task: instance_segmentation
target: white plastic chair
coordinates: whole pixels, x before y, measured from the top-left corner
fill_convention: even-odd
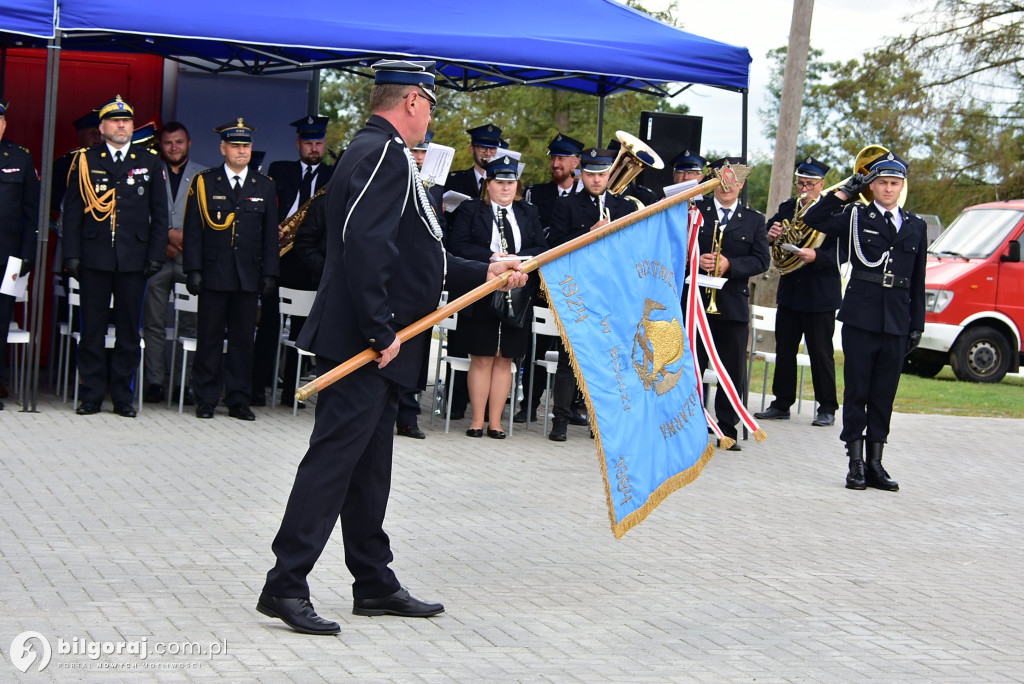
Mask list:
[[[453,314],[439,322],[437,326],[439,337],[435,359],[435,380],[434,399],[431,414],[431,425],[434,416],[438,411],[440,401],[445,395],[437,391],[437,384],[443,385],[442,375],[440,373],[442,362],[445,358],[447,332],[456,329],[458,320],[458,312],[454,312]],[[447,301],[447,294],[445,291],[442,295],[442,305]]]
[[[545,307],[533,306],[533,315],[531,349],[529,359],[533,360],[534,365],[545,371],[545,404],[543,430],[547,434],[550,410],[552,387],[552,377],[556,374],[560,352],[552,350],[545,352],[545,359],[535,359],[536,346],[538,334],[559,338],[559,332],[551,310]],[[531,373],[527,396],[532,403],[535,374]],[[526,426],[529,430],[531,409],[530,405],[526,404]]]
[[[182,345],[182,359],[180,379],[178,386],[178,412],[182,414],[184,403],[184,392],[186,385],[187,358],[190,352],[195,353],[197,341],[195,337],[179,336],[179,316],[181,312],[198,313],[198,297],[190,294],[183,283],[175,283],[172,292],[174,315],[173,338],[177,343],[172,343],[170,382],[168,394],[168,407],[170,407],[174,392],[174,371],[176,359],[177,344]]]
[[[776,363],[777,353],[756,350],[758,339],[758,331],[775,333],[777,308],[753,305],[751,316],[752,339],[751,346],[751,352],[748,364],[748,383],[751,382],[751,373],[754,358],[763,359],[766,363],[763,382],[761,410],[765,409],[769,370],[769,366]],[[799,384],[797,394],[797,414],[801,411],[805,368],[810,367],[810,356],[804,353],[798,353],[796,359],[797,365],[800,369]],[[804,349],[805,342],[802,337],[798,349]]]
[[[24,404],[24,389],[28,355],[26,351],[31,340],[31,333],[25,329],[21,328],[13,319],[9,324],[9,329],[7,333],[7,343],[13,354],[12,373],[13,381],[12,388]],[[15,304],[22,304],[26,322],[28,318],[28,287],[25,292],[15,299]]]
[[[468,372],[470,367],[470,357],[455,357],[446,354],[441,358],[451,368],[452,379],[449,385],[446,406],[445,433],[449,433],[451,408],[454,386],[454,373],[459,372]],[[511,382],[509,395],[510,406],[507,435],[511,436],[513,429],[513,418],[514,410],[510,409],[514,406],[515,382]],[[510,361],[510,372],[513,380],[516,376],[517,368],[514,361]],[[455,324],[450,329],[457,327],[456,313],[451,318]]]
[[[276,380],[279,371],[282,347],[295,349],[299,356],[297,360],[295,380],[292,392],[293,398],[293,416],[297,415],[298,401],[294,396],[299,384],[303,357],[313,357],[313,353],[298,348],[295,342],[284,337],[284,327],[285,316],[302,317],[308,317],[316,295],[316,290],[302,290],[280,287],[279,294],[280,327],[281,335],[279,334],[273,374],[275,389],[271,393],[271,406],[275,406],[276,396]]]

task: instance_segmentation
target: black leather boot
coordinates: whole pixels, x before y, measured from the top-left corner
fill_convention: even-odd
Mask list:
[[[868,442],[867,447],[867,457],[865,479],[866,485],[870,487],[887,491],[898,491],[899,487],[898,483],[891,479],[881,464],[884,443],[880,442]]]
[[[865,469],[863,456],[864,448],[864,439],[856,439],[847,443],[847,454],[849,458],[849,470],[846,479],[846,488],[858,490],[866,490]]]

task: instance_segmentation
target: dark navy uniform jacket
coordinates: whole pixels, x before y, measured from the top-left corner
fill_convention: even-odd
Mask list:
[[[480,186],[476,177],[475,166],[469,168],[450,172],[444,187],[444,191],[455,191],[467,195],[472,199],[480,197]]]
[[[331,360],[342,362],[370,347],[380,351],[392,345],[397,331],[436,310],[444,282],[445,253],[441,243],[432,234],[423,208],[414,196],[413,177],[403,141],[390,121],[374,114],[353,139],[336,166],[326,194],[327,257],[314,305],[297,341],[298,347]],[[417,381],[428,335],[415,337],[416,349],[410,340],[386,367],[375,371],[398,384],[413,386]],[[488,264],[447,256],[447,287],[453,291],[467,291],[484,282]]]
[[[237,201],[223,165],[202,171],[193,178],[186,203],[182,254],[184,272],[201,271],[203,288],[218,291],[259,292],[261,276],[279,276],[279,245],[275,203],[276,197],[274,181],[250,167]],[[199,178],[204,182],[209,218],[216,223],[223,223],[234,212],[234,232],[230,225],[222,230],[214,230],[204,221],[199,204]]]
[[[166,194],[165,166],[155,149],[130,144],[125,149],[125,157],[119,168],[110,155],[106,143],[79,151],[72,163],[64,201],[63,224],[63,259],[80,258],[84,267],[102,271],[141,272],[148,261],[164,262],[166,258],[168,223],[168,206]],[[116,226],[113,234],[110,219],[99,221],[85,211],[86,202],[80,183],[90,186],[96,195],[100,196],[115,187]],[[86,163],[88,167],[87,178],[81,178]]]
[[[592,197],[585,189],[580,192],[556,199],[550,229],[548,233],[548,242],[550,246],[557,246],[586,233],[599,219],[599,209]],[[605,206],[612,221],[632,213],[636,208],[635,203],[605,192]]]
[[[739,322],[749,321],[749,279],[766,271],[770,264],[770,254],[765,226],[764,214],[738,203],[722,234],[721,245],[721,254],[729,260],[730,268],[724,275],[728,280],[716,297],[716,303],[720,313],[714,316],[715,320]],[[699,253],[704,254],[712,251],[716,223],[719,219],[713,198],[709,196],[696,204],[703,216],[703,225],[698,233]],[[708,288],[699,288],[705,307],[710,302]]]
[[[875,262],[888,253],[888,262],[870,268],[857,256],[855,247],[851,247],[850,261],[853,270],[882,277],[883,272],[891,273],[896,285],[892,287],[851,277],[837,319],[846,324],[866,330],[905,336],[912,330],[923,331],[925,322],[924,297],[928,245],[926,225],[922,219],[899,208],[903,223],[895,239],[891,240],[884,218],[877,206],[854,203],[846,205],[830,192],[805,214],[804,221],[812,227],[845,242],[850,238],[851,213],[858,212],[857,235],[865,261]]]
[[[268,170],[268,174],[273,180],[276,186],[277,208],[277,219],[279,223],[284,221],[299,192],[302,175],[302,163],[298,160],[291,161],[276,161],[271,164]],[[311,196],[325,185],[333,173],[334,167],[322,163],[318,165]]]
[[[815,248],[816,257],[814,261],[780,277],[777,293],[777,304],[800,312],[811,313],[834,312],[841,304],[841,290],[838,266],[838,240],[833,236],[826,236],[820,247]],[[775,214],[765,222],[769,229],[773,223],[785,220],[792,221],[795,214],[797,198],[790,198],[782,203]]]
[[[549,233],[552,223],[555,203],[560,197],[561,188],[552,181],[529,186],[524,193],[524,199],[538,209],[541,224],[544,229],[545,233]],[[578,180],[569,188],[569,194],[575,194]]]
[[[34,262],[36,253],[39,200],[39,182],[30,152],[25,148],[6,140],[0,140],[0,277],[6,267],[8,258],[12,256]]]

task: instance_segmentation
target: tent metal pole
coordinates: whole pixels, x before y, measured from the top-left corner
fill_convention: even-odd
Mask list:
[[[603,139],[604,114],[605,104],[605,96],[603,93],[599,96],[598,105],[597,138],[597,145],[600,146]]]
[[[55,31],[55,37],[47,42],[47,84],[44,111],[40,193],[37,249],[32,282],[32,290],[30,320],[28,328],[31,332],[31,344],[26,359],[30,363],[31,376],[25,375],[26,381],[22,399],[22,412],[37,412],[37,399],[41,358],[40,323],[43,319],[46,280],[49,273],[49,266],[47,262],[50,215],[49,211],[52,188],[52,171],[54,156],[56,115],[61,39],[60,31]]]

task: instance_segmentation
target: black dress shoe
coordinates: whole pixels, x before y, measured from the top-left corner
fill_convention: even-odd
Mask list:
[[[738,442],[734,442],[731,446],[723,450],[734,452],[738,452],[742,451],[742,449]],[[719,440],[719,448],[722,448],[721,444],[721,440]]]
[[[335,622],[329,621],[317,615],[309,599],[301,598],[280,598],[261,593],[257,606],[258,612],[269,617],[280,619],[297,632],[314,635],[333,635],[340,632],[340,625]]]
[[[812,426],[832,426],[835,422],[835,418],[834,414],[822,411],[818,411],[815,418],[812,422]]]
[[[443,605],[439,603],[427,603],[412,597],[406,589],[402,588],[390,596],[374,599],[354,599],[353,614],[364,616],[394,615],[404,617],[431,617],[444,611]]]
[[[457,410],[453,409],[450,414],[450,420],[462,420],[465,416],[465,409]]]
[[[113,412],[122,417],[130,418],[134,418],[137,416],[137,412],[131,403],[116,404]]]
[[[147,386],[144,395],[144,401],[147,403],[158,403],[164,400],[165,396],[163,386],[155,383]]]
[[[580,413],[574,411],[570,415],[568,420],[569,424],[577,426],[584,426],[588,425],[588,420],[586,416]]]
[[[196,408],[195,412],[197,417],[203,419],[212,419],[214,416],[214,409],[213,405],[200,403]]]
[[[468,428],[466,431],[466,435],[470,437],[477,438],[482,438],[483,434],[483,429],[478,429]]]
[[[91,415],[99,413],[101,409],[100,403],[82,401],[76,411],[77,415]]]
[[[781,410],[770,405],[766,411],[755,413],[753,417],[763,420],[786,420],[790,419],[790,412]]]
[[[552,441],[563,442],[567,440],[567,427],[568,421],[563,418],[555,418],[552,423],[552,427],[548,437]]]
[[[527,414],[525,409],[521,409],[513,416],[513,422],[519,424],[523,424],[527,422]],[[530,413],[529,420],[531,422],[537,422],[537,413],[535,409]]]
[[[494,439],[505,439],[507,434],[500,430],[495,430],[488,428],[487,431],[487,437]]]
[[[293,407],[294,398],[294,394],[288,395],[282,392],[280,403],[279,401],[279,406],[289,409]],[[297,409],[302,410],[306,408],[306,404],[302,401],[297,401]]]
[[[190,388],[186,387],[184,392],[183,405],[186,406],[194,406],[195,404],[194,397]]]
[[[228,408],[230,417],[246,421],[255,421],[256,417],[255,415],[248,406],[241,405]]]
[[[410,425],[397,428],[397,435],[417,439],[426,439],[426,434],[416,425]]]

